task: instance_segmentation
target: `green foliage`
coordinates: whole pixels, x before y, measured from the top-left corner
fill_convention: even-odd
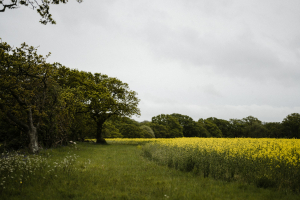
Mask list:
[[[207,137],[208,135],[206,130],[205,132],[205,128],[198,123],[194,121],[191,117],[184,115],[174,113],[170,115],[174,117],[178,120],[179,124],[183,127],[183,133],[184,137]]]
[[[153,117],[152,118],[152,123],[162,125],[166,127],[167,129],[167,134],[165,135],[167,138],[182,137],[183,137],[183,129],[182,127],[176,118],[171,115],[168,115],[163,114]],[[156,136],[156,132],[154,130],[154,132]]]
[[[242,119],[242,122],[247,125],[250,126],[251,126],[255,123],[260,124],[262,124],[262,122],[256,118],[252,116],[248,116],[248,117]]]
[[[125,116],[140,115],[140,111],[138,107],[137,107],[140,100],[136,97],[137,93],[133,91],[129,90],[128,84],[122,82],[116,78],[111,78],[106,75],[103,75],[99,73],[92,74],[88,73],[83,81],[82,88],[84,107],[85,112],[88,112],[97,125],[97,132],[96,136],[97,140],[97,143],[101,143],[105,142],[102,132],[104,122],[110,118],[114,116]]]
[[[245,137],[260,138],[266,138],[268,135],[268,131],[265,126],[264,127],[261,123],[255,122],[251,125],[246,125],[244,128],[244,135]]]
[[[10,151],[16,149],[24,148],[24,146],[23,145],[27,143],[28,137],[28,135],[21,132],[17,127],[13,126],[12,126],[5,121],[5,117],[3,112],[2,114],[0,111],[0,144],[1,142],[0,149],[0,153],[5,152],[3,151],[8,150]]]
[[[137,106],[139,102],[136,92],[130,90],[128,84],[122,82],[116,78],[112,78],[99,73],[94,74],[86,72],[70,69],[58,63],[50,64],[46,62],[46,57],[37,54],[37,49],[24,44],[19,48],[12,49],[6,42],[0,42],[0,119],[4,121],[12,126],[17,127],[20,131],[14,133],[14,139],[19,138],[26,147],[29,142],[29,147],[33,153],[37,153],[40,146],[48,147],[65,144],[70,140],[82,141],[85,137],[96,136],[98,142],[105,142],[102,132],[104,128],[108,137],[121,137],[121,135],[114,129],[112,125],[103,126],[106,120],[113,117],[120,117],[136,115],[140,115],[140,111]],[[1,140],[6,144],[12,138],[1,130],[0,133]]]
[[[119,129],[120,129],[123,124],[131,124],[137,126],[141,125],[136,121],[128,117],[124,117],[114,116],[111,118],[110,119],[115,126]]]
[[[205,119],[207,120],[204,120],[204,126],[205,128],[209,133],[211,137],[223,137],[221,130],[219,129],[217,125],[210,120],[209,119]]]
[[[141,127],[140,125],[140,130],[141,128],[144,132],[144,137],[147,138],[155,138],[155,135],[153,131],[150,126],[142,125]]]
[[[13,49],[6,42],[0,42],[0,49],[0,110],[4,113],[6,121],[16,126],[22,131],[28,134],[30,142],[29,148],[34,153],[38,152],[37,130],[42,123],[42,119],[47,115],[45,111],[45,105],[51,101],[51,90],[56,86],[56,82],[52,79],[53,67],[48,63],[46,63],[46,59],[49,55],[45,58],[42,56],[37,54],[37,49],[33,47],[30,47],[24,43],[18,48]]]
[[[244,118],[241,120],[242,126],[242,130],[241,137],[246,137],[259,138],[263,138],[268,136],[268,131],[265,126],[263,126],[262,122],[256,118],[252,116],[247,116],[249,117]]]
[[[220,119],[213,117],[208,118],[206,119],[209,120],[218,126],[218,127],[222,133],[223,137],[229,137],[231,136],[230,123],[230,122],[226,120]]]
[[[263,125],[266,127],[268,134],[267,132],[268,137],[273,138],[279,138],[284,136],[283,133],[283,128],[281,123],[279,122],[270,122]]]
[[[229,120],[230,124],[230,137],[243,137],[243,132],[244,124],[242,120],[236,119],[231,119]]]
[[[152,123],[151,122],[150,126],[152,129],[154,133],[156,138],[166,138],[169,133],[168,134],[168,130],[166,126],[160,124]]]
[[[200,121],[196,122],[195,127],[194,127],[197,131],[198,135],[195,136],[197,137],[211,137],[211,135],[205,127],[205,124],[202,122],[198,122]]]
[[[123,136],[119,131],[113,124],[111,121],[107,120],[103,125],[103,133],[105,138],[122,138]]]
[[[143,138],[145,137],[144,132],[146,132],[148,134],[145,130],[140,129],[138,126],[131,124],[123,124],[120,129],[121,134],[125,137],[123,138]]]
[[[282,121],[282,124],[285,135],[286,136],[289,138],[300,138],[300,114],[298,113],[293,113],[289,115]]]
[[[150,126],[151,125],[151,121],[145,120],[139,123],[142,127],[142,125]]]

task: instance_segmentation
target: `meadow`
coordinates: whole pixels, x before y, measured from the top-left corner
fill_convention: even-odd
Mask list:
[[[98,145],[86,142],[53,149],[44,149],[37,155],[30,155],[23,152],[6,152],[1,155],[0,166],[0,199],[300,199],[297,188],[290,187],[291,181],[286,181],[279,187],[269,183],[269,178],[265,182],[270,184],[260,186],[254,181],[247,181],[248,174],[242,174],[254,166],[244,169],[241,160],[235,160],[241,168],[235,169],[232,175],[229,159],[228,149],[208,151],[209,143],[212,150],[214,146],[236,145],[242,141],[235,143],[229,143],[220,138],[218,143],[211,138],[201,144],[200,139],[193,138],[184,138],[180,139],[107,139],[109,145]],[[280,167],[293,167],[297,169],[293,158],[285,160],[287,165],[280,163]],[[204,161],[204,149],[210,159],[209,171],[205,171],[207,165],[201,165]],[[222,165],[214,166],[217,162],[226,160],[217,155],[227,155],[227,161]],[[296,148],[298,140],[289,140],[291,144],[295,143],[294,153],[300,151]],[[236,155],[242,155],[241,148]],[[198,155],[204,148],[202,157]],[[298,171],[293,171],[293,176],[297,175]],[[261,152],[262,151],[266,147],[261,145]],[[253,145],[257,145],[257,141],[253,141]],[[243,159],[237,156],[234,159]],[[282,154],[286,156],[295,154]],[[280,150],[285,153],[285,148]],[[254,153],[249,153],[245,158]],[[266,161],[260,165],[267,164]],[[289,166],[292,161],[293,166]],[[278,148],[275,144],[274,149]],[[264,176],[269,177],[268,173]],[[270,143],[262,143],[268,145]]]

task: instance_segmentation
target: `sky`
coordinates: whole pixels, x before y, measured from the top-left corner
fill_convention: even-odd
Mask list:
[[[111,0],[85,1],[81,3],[71,0],[66,4],[50,6],[50,12],[57,23],[56,25],[43,25],[39,23],[40,17],[35,10],[24,7],[0,13],[0,39],[17,48],[24,42],[31,46],[38,47],[38,52],[43,55],[51,52],[48,62],[58,62],[67,67],[89,72],[106,74],[111,77],[116,77],[129,85],[130,89],[138,93],[141,116],[132,118],[138,121],[150,120],[155,115],[177,113],[190,116],[196,121],[201,118],[215,117],[221,119],[241,119],[251,115],[264,122],[280,122],[290,113],[300,113],[300,1],[296,0],[187,0],[129,0]]]

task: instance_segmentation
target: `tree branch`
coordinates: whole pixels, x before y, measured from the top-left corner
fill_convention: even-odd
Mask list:
[[[11,95],[16,99],[21,106],[27,106],[27,104],[25,102],[21,100],[19,96],[15,94],[11,89],[10,91]]]
[[[17,1],[13,1],[14,3],[13,4],[5,5],[1,2],[2,6],[3,4],[3,9],[0,10],[0,12],[5,12],[6,7],[7,8],[10,9],[14,9],[15,7],[13,6],[17,6]]]

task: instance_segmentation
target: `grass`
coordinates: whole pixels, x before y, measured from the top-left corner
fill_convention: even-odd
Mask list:
[[[167,139],[153,142],[149,142],[143,146],[144,155],[161,164],[184,171],[192,171],[205,177],[209,176],[219,180],[230,181],[238,181],[253,184],[259,187],[269,188],[276,188],[279,190],[291,190],[289,191],[300,193],[300,140],[296,139],[244,138],[178,138],[174,139]]]
[[[140,146],[134,145],[120,145],[116,144],[108,145],[99,145],[88,143],[79,143],[77,149],[70,147],[65,147],[49,150],[45,150],[41,152],[41,157],[47,158],[47,164],[40,171],[36,171],[35,177],[24,183],[13,182],[0,192],[0,199],[57,199],[135,199],[139,200],[148,199],[239,199],[287,199],[291,200],[296,199],[300,199],[299,195],[282,191],[277,191],[269,189],[258,188],[252,185],[235,182],[224,182],[195,175],[192,173],[183,172],[160,165],[141,156],[142,152]],[[66,164],[59,166],[53,162],[62,163],[66,156],[75,154],[79,156],[73,164],[67,167],[68,170],[62,167],[68,165]]]

